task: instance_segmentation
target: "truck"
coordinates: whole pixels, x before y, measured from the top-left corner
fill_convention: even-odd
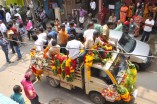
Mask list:
[[[44,52],[37,53],[33,50],[31,53],[32,60],[31,65],[32,72],[40,79],[41,79],[42,75],[46,76],[47,80],[52,87],[62,87],[71,90],[76,88],[76,87],[80,88],[85,91],[85,94],[89,95],[91,101],[95,103],[96,104],[104,104],[109,101],[110,102],[122,101],[129,102],[133,97],[134,93],[136,89],[136,79],[137,73],[135,65],[133,64],[129,61],[127,59],[123,54],[119,53],[120,49],[115,52],[105,52],[105,55],[102,59],[98,51],[91,51],[87,53],[83,62],[78,65],[77,64],[74,70],[71,65],[74,61],[75,60],[71,60],[64,55],[57,55],[52,59],[43,58],[44,54]],[[70,64],[69,70],[70,74],[69,75],[67,71]],[[57,57],[59,57],[58,59],[57,61]]]

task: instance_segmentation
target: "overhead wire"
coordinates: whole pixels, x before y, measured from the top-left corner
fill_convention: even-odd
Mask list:
[[[104,52],[108,52],[121,54],[131,56],[135,56],[144,57],[153,58],[157,59],[157,56],[151,55],[150,56],[137,54],[129,53],[120,52],[113,50],[115,51],[109,51],[97,49],[92,49],[78,48],[67,48],[69,49],[73,49],[84,50],[91,51]],[[30,45],[30,46],[34,45],[32,46],[48,46],[46,45],[41,45],[30,43],[18,41],[10,39],[5,39],[7,40],[16,42]],[[66,47],[59,47],[62,48],[66,49]],[[53,48],[59,48],[54,46],[53,46]]]

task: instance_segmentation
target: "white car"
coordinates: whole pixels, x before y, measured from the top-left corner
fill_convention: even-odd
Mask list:
[[[151,62],[151,58],[145,57],[141,57],[144,56],[148,56],[151,55],[150,48],[150,46],[146,43],[140,41],[129,36],[129,35],[119,31],[111,30],[110,29],[110,33],[109,37],[112,41],[112,39],[117,41],[119,43],[117,44],[120,49],[121,49],[126,53],[134,54],[135,55],[126,55],[126,57],[129,57],[130,56],[130,61],[132,61],[136,66],[138,70],[144,68],[148,67],[149,66]],[[137,56],[139,55],[143,55],[141,56]]]

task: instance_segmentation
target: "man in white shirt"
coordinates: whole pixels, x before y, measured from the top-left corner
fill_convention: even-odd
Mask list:
[[[85,31],[84,32],[83,36],[86,41],[88,38],[92,38],[93,36],[94,31],[96,31],[94,28],[94,23],[92,22],[91,21],[88,25],[88,29]]]
[[[99,37],[100,33],[98,31],[94,31],[93,36],[94,37],[88,38],[85,42],[85,48],[87,49],[91,49],[95,46],[99,45],[99,44],[103,45],[104,43],[105,42],[101,41]]]
[[[66,48],[66,49],[69,53],[69,57],[73,60],[79,57],[80,55],[80,49],[83,49],[84,47],[84,45],[78,40],[79,38],[77,35],[75,40],[75,36],[73,34],[71,37],[72,40],[67,43]]]
[[[40,37],[38,37],[38,38],[34,43],[36,47],[36,50],[39,51],[43,51],[44,50],[43,46],[44,48],[45,40]]]
[[[14,11],[15,15],[13,16],[19,17],[21,19],[23,18],[21,16],[16,10]]]
[[[67,30],[69,26],[69,21],[68,23],[67,19],[65,19],[63,24],[65,25],[65,30]]]
[[[7,29],[5,25],[1,19],[0,22],[0,31],[6,39],[7,37],[6,33]]]
[[[6,22],[9,23],[7,22],[11,21],[11,13],[10,15],[8,8],[6,11]]]
[[[146,19],[144,29],[142,36],[141,41],[143,41],[147,42],[149,39],[150,34],[152,30],[152,28],[154,25],[155,21],[153,19],[152,14],[151,16],[150,14],[148,19]]]
[[[90,5],[91,12],[93,17],[95,16],[96,4],[97,3],[93,0],[91,0]]]

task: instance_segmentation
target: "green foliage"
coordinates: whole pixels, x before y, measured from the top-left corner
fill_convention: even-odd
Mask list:
[[[63,69],[62,71],[61,75],[62,73],[62,78],[65,79],[65,71]]]
[[[121,85],[120,86],[119,84],[118,89],[119,94],[123,95],[127,93],[127,91],[126,87],[125,87]]]
[[[24,22],[25,22],[26,18],[27,18],[26,14],[27,10],[26,10],[25,6],[22,6],[19,11],[18,13],[20,14]]]

